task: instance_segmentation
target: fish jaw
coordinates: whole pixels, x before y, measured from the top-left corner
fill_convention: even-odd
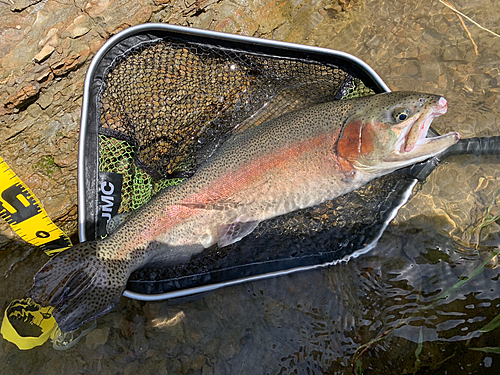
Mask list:
[[[405,142],[401,146],[400,152],[411,152],[416,146],[420,146],[425,143],[424,141],[431,124],[434,119],[446,113],[448,107],[446,99],[441,96],[437,103],[425,117],[425,115],[421,115],[416,118],[414,122],[407,127],[407,132],[401,135],[406,135],[397,140],[401,143]]]
[[[347,135],[348,142],[345,138],[340,139],[338,152],[353,164],[358,171],[364,172],[376,177],[407,166],[423,161],[440,153],[460,140],[459,133],[453,132],[437,137],[426,138],[430,126],[433,120],[447,112],[447,102],[445,98],[436,95],[407,92],[395,92],[393,93],[380,94],[380,106],[372,111],[367,111],[361,119],[357,113],[347,121],[342,136]]]
[[[425,160],[442,152],[460,140],[460,134],[456,132],[451,132],[441,136],[426,138],[427,134],[431,124],[434,119],[446,113],[448,106],[445,98],[439,97],[436,102],[428,111],[421,113],[412,121],[406,126],[406,130],[402,132],[400,137],[393,152],[386,160],[387,163],[403,163],[407,166]]]

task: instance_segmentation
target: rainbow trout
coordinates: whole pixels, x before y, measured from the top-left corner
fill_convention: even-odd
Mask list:
[[[113,230],[105,239],[81,243],[49,260],[34,277],[34,284],[28,295],[42,306],[54,306],[53,314],[62,332],[72,331],[84,323],[110,312],[119,301],[131,273],[149,262],[158,261],[173,264],[188,261],[192,255],[216,243],[221,247],[234,243],[252,232],[259,222],[299,209],[310,207],[354,190],[373,179],[398,169],[424,160],[441,152],[459,140],[459,134],[453,132],[436,138],[425,138],[432,120],[446,112],[448,102],[441,96],[408,92],[394,92],[343,101],[327,102],[289,113],[231,137],[204,162],[192,177],[175,186],[164,189],[146,204],[115,225]]]

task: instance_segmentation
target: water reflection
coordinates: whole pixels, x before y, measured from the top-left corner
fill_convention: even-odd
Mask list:
[[[301,331],[289,335],[303,345],[288,342],[283,334],[275,336],[273,341],[282,345],[282,352],[289,355],[281,358],[282,373],[304,373],[308,370],[317,369],[319,373],[348,373],[351,369],[353,358],[358,358],[364,371],[371,369],[378,373],[391,374],[414,373],[416,360],[415,349],[421,345],[420,364],[439,373],[459,359],[457,352],[467,353],[469,357],[483,358],[481,354],[469,350],[466,346],[477,347],[484,339],[478,330],[495,317],[500,301],[497,291],[497,284],[500,272],[497,268],[482,268],[485,257],[481,253],[488,254],[497,249],[485,249],[480,253],[472,249],[465,252],[457,247],[448,237],[433,231],[424,230],[415,232],[392,227],[373,251],[361,257],[325,270],[314,291],[307,292],[306,279],[314,275],[296,275],[282,283],[302,285],[301,292],[306,294],[311,301],[301,301],[300,308],[287,304],[295,323],[300,322]],[[462,285],[456,285],[468,275],[473,275],[476,269],[478,274]],[[364,353],[354,351],[366,344]]]
[[[182,311],[177,312],[172,318],[166,317],[161,317],[155,318],[151,320],[151,326],[158,329],[163,329],[174,326],[181,322],[185,317],[185,313]]]

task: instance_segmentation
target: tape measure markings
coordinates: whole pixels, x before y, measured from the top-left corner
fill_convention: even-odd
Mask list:
[[[0,156],[0,215],[22,239],[36,246],[40,246],[46,253],[50,255],[63,250],[71,246],[71,242],[64,232],[53,223],[47,214],[40,202],[27,186],[23,183],[11,168],[7,164]]]
[[[0,156],[0,217],[4,219],[17,234],[27,242],[40,247],[47,255],[51,256],[72,246],[71,242],[65,233],[52,222],[38,199]],[[51,314],[52,307],[43,308],[30,300],[23,300],[19,301],[13,301],[5,311],[1,326],[0,332],[5,339],[15,344],[22,350],[30,349],[44,343],[49,337],[53,338],[57,329],[57,324]],[[27,324],[31,324],[40,328],[41,332],[40,336],[23,336],[19,334],[10,322],[10,318],[14,319],[19,318]]]

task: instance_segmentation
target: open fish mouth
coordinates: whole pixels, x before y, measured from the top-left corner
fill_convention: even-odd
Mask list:
[[[409,153],[413,150],[440,138],[446,136],[426,138],[426,137],[431,124],[434,119],[446,113],[448,108],[447,100],[443,97],[440,97],[436,104],[432,107],[428,113],[423,113],[418,115],[413,122],[413,124],[410,124],[402,135],[398,143],[401,143],[400,153]]]

